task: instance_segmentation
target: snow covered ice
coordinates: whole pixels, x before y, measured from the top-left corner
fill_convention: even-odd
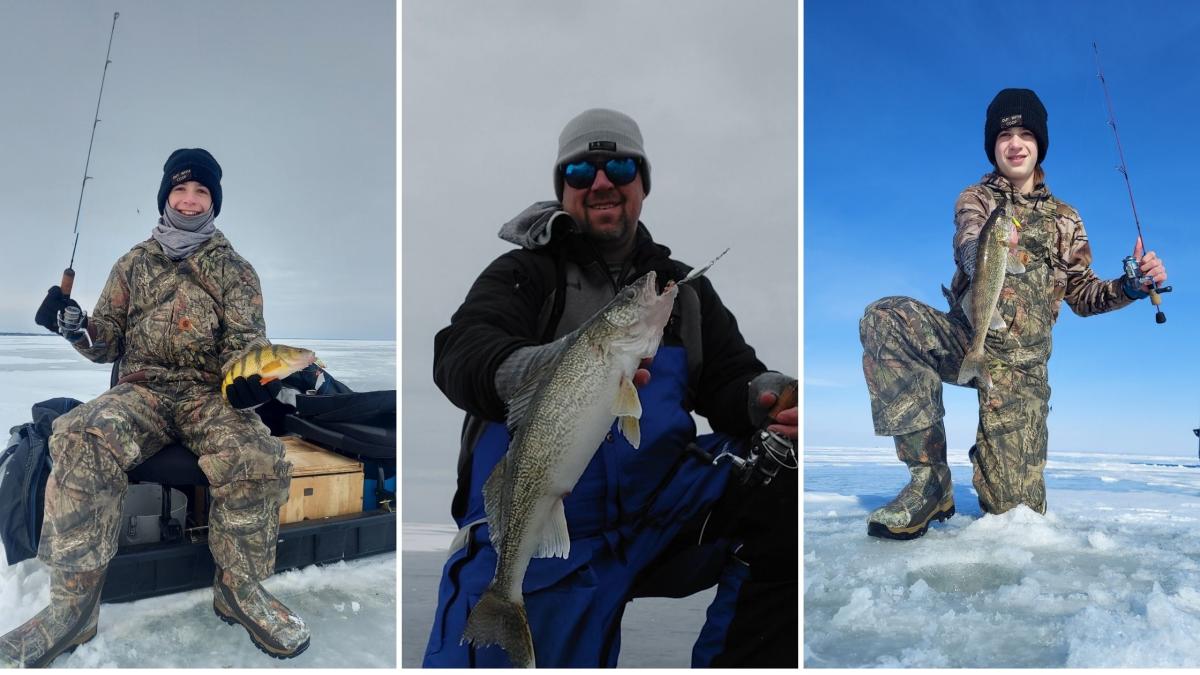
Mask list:
[[[227,626],[213,614],[210,587],[132,602],[101,605],[97,638],[53,662],[53,668],[103,667],[388,668],[396,667],[396,555],[390,553],[318,567],[313,566],[274,575],[262,585],[304,619],[312,632],[311,648],[293,660],[275,660],[257,650],[242,627]],[[74,352],[61,337],[47,336],[0,336],[0,426],[4,430],[30,420],[33,403],[62,395],[88,401],[107,389],[111,366],[92,364]],[[279,343],[315,350],[333,376],[357,391],[394,389],[396,348],[394,341],[272,339]],[[46,566],[34,558],[9,567],[0,548],[0,634],[6,633],[37,613],[49,600],[49,572]]]
[[[957,514],[914,541],[890,541],[866,536],[866,516],[891,499],[908,480],[908,473],[890,448],[806,448],[804,470],[804,663],[806,667],[1175,667],[1200,665],[1200,473],[1196,458],[1051,452],[1046,469],[1048,512],[1045,517],[1023,506],[998,516],[983,514],[971,484],[971,467],[964,450],[950,450]]]

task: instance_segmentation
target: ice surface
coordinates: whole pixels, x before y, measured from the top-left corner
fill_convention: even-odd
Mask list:
[[[97,638],[55,661],[53,667],[370,668],[397,666],[396,603],[396,555],[386,554],[319,567],[314,566],[278,574],[265,581],[263,585],[306,621],[313,634],[311,647],[299,657],[284,661],[270,658],[253,646],[243,628],[227,626],[212,613],[212,592],[208,588],[133,602],[102,605]],[[60,337],[48,336],[0,336],[0,429],[30,421],[32,404],[49,398],[67,396],[87,401],[108,387],[110,366],[93,364],[77,354]],[[311,340],[272,337],[273,342],[314,349],[336,377],[357,391],[395,388],[395,343],[389,341]],[[49,601],[48,569],[36,559],[6,567],[0,550],[0,635],[22,623]]]
[[[1044,517],[1023,506],[998,516],[982,514],[971,484],[971,468],[964,451],[951,451],[957,516],[931,527],[925,537],[907,542],[876,539],[866,536],[867,513],[889,501],[909,478],[892,449],[806,448],[804,471],[804,662],[807,667],[1170,667],[1200,665],[1200,491],[1200,469],[1193,458],[1051,453],[1046,472],[1049,510]]]
[[[448,549],[457,531],[453,525],[448,525],[429,523],[411,523],[405,522],[403,526],[401,540],[401,549],[405,551],[440,552],[448,555]]]

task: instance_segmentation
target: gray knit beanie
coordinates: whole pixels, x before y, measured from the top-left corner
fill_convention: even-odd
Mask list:
[[[554,181],[556,197],[561,201],[563,193],[563,181],[560,169],[563,165],[589,156],[609,154],[620,156],[639,157],[644,193],[648,195],[650,188],[650,164],[643,148],[642,135],[636,122],[629,116],[611,109],[595,108],[582,112],[567,123],[560,134],[558,155],[554,168]]]

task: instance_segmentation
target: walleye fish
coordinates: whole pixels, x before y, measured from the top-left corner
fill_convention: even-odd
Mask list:
[[[260,375],[263,383],[286,377],[314,363],[324,368],[324,365],[311,350],[283,345],[269,345],[252,350],[233,364],[225,375],[221,387],[222,395],[228,400],[226,389],[236,377],[248,377],[255,374]]]
[[[964,385],[977,378],[982,389],[991,389],[992,383],[984,349],[987,330],[1006,330],[1007,325],[996,308],[1006,273],[1020,274],[1026,271],[1016,251],[1010,250],[1010,235],[1017,222],[1004,206],[997,206],[981,228],[978,242],[975,274],[970,288],[963,298],[962,303],[964,313],[974,329],[974,334],[960,368],[957,384]]]
[[[656,276],[653,270],[620,291],[616,297],[532,369],[508,402],[507,424],[512,438],[507,452],[482,487],[491,542],[498,555],[494,579],[469,615],[461,641],[480,647],[498,643],[516,667],[535,667],[534,646],[523,601],[522,584],[531,557],[567,557],[571,546],[562,498],[571,491],[617,418],[619,430],[634,448],[639,447],[641,404],[632,378],[641,360],[656,354],[678,287],[669,282],[661,295],[656,291]]]

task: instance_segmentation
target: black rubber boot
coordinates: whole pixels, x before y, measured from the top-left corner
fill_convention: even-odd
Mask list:
[[[46,667],[61,654],[72,652],[76,647],[89,641],[96,636],[100,596],[106,568],[83,572],[60,571],[51,567],[51,583],[50,604],[31,619],[0,638],[0,667],[15,667],[38,668]]]
[[[895,437],[897,455],[910,468],[911,480],[890,503],[872,512],[868,518],[868,535],[877,537],[906,540],[920,537],[926,532],[931,521],[942,521],[954,515],[953,490],[950,471],[946,458],[946,441],[943,423],[939,421],[927,429]]]

